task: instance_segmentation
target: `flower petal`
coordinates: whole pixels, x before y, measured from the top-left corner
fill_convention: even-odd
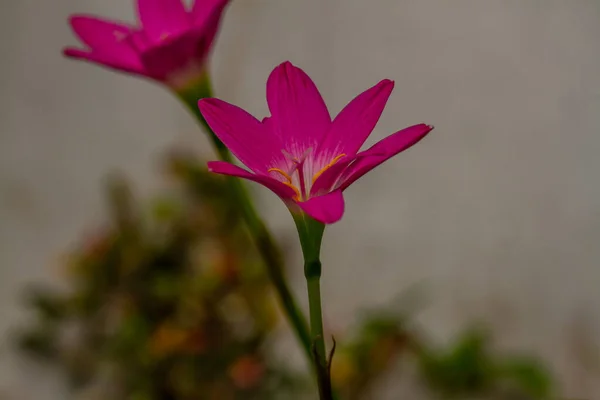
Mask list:
[[[210,172],[247,179],[258,183],[268,188],[281,198],[285,200],[291,199],[297,194],[293,189],[274,179],[268,176],[253,174],[235,165],[221,161],[212,161],[207,164]]]
[[[332,126],[319,147],[318,153],[323,154],[327,157],[334,157],[340,154],[355,155],[376,126],[394,86],[394,82],[386,79],[369,89],[359,95],[348,104],[337,116],[333,121]]]
[[[216,9],[216,11],[207,19],[201,22],[196,21],[197,26],[202,26],[198,28],[202,34],[202,47],[200,50],[202,53],[202,57],[205,58],[210,52],[212,48],[214,42],[219,30],[221,23],[221,18],[227,2],[221,7]]]
[[[147,76],[147,75],[141,66],[125,62],[122,60],[114,58],[110,55],[97,53],[93,51],[83,50],[75,48],[67,48],[63,50],[63,54],[68,57],[82,60],[98,64],[117,70],[134,74]]]
[[[208,24],[210,24],[212,19],[219,19],[221,14],[225,7],[229,2],[229,0],[195,0],[191,13],[192,18],[194,26],[201,28]]]
[[[331,224],[340,220],[344,212],[344,202],[343,195],[341,190],[337,190],[326,195],[314,197],[304,202],[298,202],[299,207],[312,218],[320,222],[327,224]]]
[[[73,30],[84,44],[88,46],[94,54],[92,58],[104,60],[103,61],[93,60],[87,55],[89,52],[84,51],[73,48],[66,49],[64,52],[67,56],[86,59],[104,64],[110,64],[111,67],[141,73],[142,67],[137,53],[127,40],[132,31],[129,26],[122,24],[84,15],[76,15],[69,18],[69,22]]]
[[[151,40],[143,29],[133,29],[128,38],[129,43],[135,50],[138,54],[142,54],[145,52],[150,50],[157,45]]]
[[[313,183],[310,194],[312,196],[317,196],[331,191],[336,185],[339,179],[348,166],[355,160],[356,156],[349,157],[347,156],[342,158],[333,165],[325,170]]]
[[[259,173],[268,174],[268,169],[277,166],[277,162],[283,158],[282,149],[279,139],[257,119],[240,108],[220,100],[212,98],[206,98],[199,101],[199,109],[210,127],[218,137],[240,161],[253,171]]]
[[[358,154],[356,159],[343,174],[341,179],[342,183],[338,189],[344,190],[355,181],[376,167],[395,155],[409,148],[415,144],[428,134],[434,127],[423,123],[406,128],[387,137],[374,145],[370,148]]]
[[[181,33],[190,27],[191,19],[185,8],[182,0],[137,0],[139,18],[144,30],[150,39],[156,42],[160,42],[167,37]]]
[[[286,151],[296,157],[301,157],[307,149],[311,148],[315,149],[331,125],[331,119],[324,101],[315,84],[305,72],[288,62],[283,63],[274,69],[267,80],[267,102],[272,115],[272,121],[275,133],[286,143]]]
[[[84,15],[74,15],[69,18],[69,22],[73,30],[84,43],[93,49],[110,48],[119,43],[131,32],[131,28],[127,25],[101,19],[96,17]]]
[[[270,131],[274,130],[273,129],[272,121],[271,117],[264,117],[261,122],[265,128],[269,130]]]
[[[153,45],[140,54],[141,60],[148,71],[159,80],[167,81],[181,71],[192,71],[193,65],[197,70],[196,75],[200,75],[203,62],[203,38],[198,36],[195,32],[190,31],[172,38],[167,39],[161,43]],[[196,78],[194,75],[188,78]]]

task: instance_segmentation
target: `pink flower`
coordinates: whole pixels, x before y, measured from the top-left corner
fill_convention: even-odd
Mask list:
[[[434,128],[424,124],[414,125],[390,135],[363,152],[359,150],[376,125],[394,86],[392,81],[384,80],[356,97],[332,121],[326,105],[314,83],[306,73],[289,62],[285,62],[273,70],[267,82],[267,100],[272,116],[259,121],[243,110],[235,106],[214,98],[199,100],[199,109],[209,125],[218,137],[252,172],[226,162],[216,161],[208,163],[209,170],[216,173],[244,178],[262,184],[279,196],[293,212],[303,211],[314,219],[323,223],[334,223],[342,217],[344,210],[343,191],[359,178],[388,159],[415,144]]]
[[[65,55],[99,64],[114,69],[137,75],[148,77],[167,84],[175,88],[180,88],[201,77],[205,69],[205,63],[218,29],[222,13],[229,0],[196,0],[192,8],[188,11],[181,0],[137,0],[138,11],[141,28],[122,23],[105,20],[91,16],[77,15],[71,17],[70,22],[74,31],[85,45],[85,49],[69,47],[64,50]]]

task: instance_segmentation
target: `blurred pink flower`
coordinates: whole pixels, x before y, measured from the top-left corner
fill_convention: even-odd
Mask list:
[[[431,125],[421,124],[412,126],[392,134],[365,151],[359,152],[361,147],[376,125],[394,86],[392,81],[384,80],[356,97],[332,120],[325,103],[314,83],[306,73],[289,62],[285,62],[273,70],[267,82],[267,100],[272,116],[259,121],[242,109],[218,99],[211,98],[199,100],[199,109],[209,125],[218,137],[252,172],[222,161],[208,162],[211,172],[244,178],[260,183],[278,195],[293,212],[303,211],[314,219],[323,223],[334,223],[342,217],[344,210],[343,190],[365,174],[388,159],[415,144],[433,129]]]
[[[88,61],[121,71],[154,79],[177,89],[201,78],[205,70],[206,60],[219,27],[221,15],[229,0],[195,0],[194,5],[188,11],[182,0],[137,0],[137,5],[140,27],[118,22],[110,21],[87,15],[75,15],[70,17],[70,23],[74,31],[86,48],[67,47],[63,52],[67,56]]]

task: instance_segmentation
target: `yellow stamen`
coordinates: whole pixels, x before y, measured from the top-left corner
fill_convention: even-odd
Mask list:
[[[166,33],[162,33],[159,38],[159,41],[163,41],[170,37],[171,35],[170,33],[164,32]]]
[[[298,188],[292,184],[292,179],[290,175],[284,171],[278,168],[271,168],[267,170],[269,171],[267,172],[274,172],[278,173],[284,177],[287,181],[288,182],[281,182],[284,184],[294,190],[295,194],[296,192],[295,200],[299,201],[300,197],[300,192]]]
[[[291,176],[289,174],[282,170],[278,168],[271,168],[267,170],[269,171],[267,172],[276,172],[280,174],[287,180],[290,185],[292,181],[292,180]]]
[[[318,177],[322,175],[324,172],[337,163],[342,157],[346,156],[347,155],[342,153],[334,158],[331,162],[315,174],[312,179],[312,181],[313,185],[318,178]]]
[[[285,185],[293,189],[296,194],[296,195],[293,200],[300,201],[301,196],[298,188],[292,184],[287,182],[281,182]]]

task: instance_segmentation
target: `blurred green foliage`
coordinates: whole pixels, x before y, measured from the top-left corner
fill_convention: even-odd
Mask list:
[[[292,370],[269,351],[278,320],[277,305],[267,277],[236,211],[236,205],[228,202],[227,187],[222,178],[208,174],[199,161],[184,154],[174,154],[167,162],[167,173],[174,185],[168,195],[155,199],[149,210],[139,206],[126,182],[121,177],[111,177],[107,183],[107,201],[111,216],[110,223],[84,239],[65,259],[65,273],[69,289],[61,291],[34,286],[27,291],[27,303],[36,314],[36,322],[17,337],[20,347],[29,354],[64,368],[76,395],[85,391],[89,398],[121,400],[189,400],[284,399],[307,398],[312,383],[309,376]],[[552,382],[547,372],[537,361],[520,356],[514,357],[497,356],[492,353],[488,336],[481,331],[469,329],[448,348],[437,349],[411,330],[405,314],[391,308],[368,311],[348,337],[338,338],[332,369],[332,379],[342,400],[372,399],[373,390],[385,375],[398,374],[398,365],[407,361],[417,367],[419,380],[433,398],[454,399],[481,398],[517,400],[550,398]]]
[[[420,362],[423,378],[427,385],[444,398],[462,399],[468,396],[476,395],[496,398],[502,394],[507,398],[522,398],[541,399],[550,398],[552,382],[548,373],[537,360],[525,358],[521,356],[509,357],[499,357],[492,354],[489,347],[489,338],[483,330],[477,329],[467,330],[448,350],[435,351],[427,350],[422,352]]]

